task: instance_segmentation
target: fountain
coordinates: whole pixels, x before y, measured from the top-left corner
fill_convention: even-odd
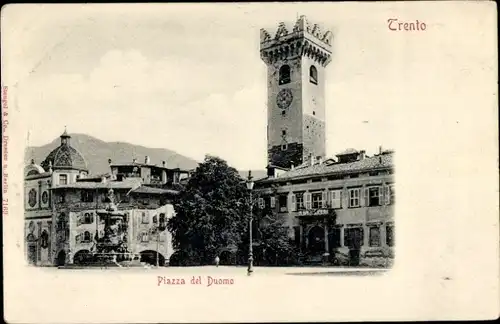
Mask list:
[[[138,257],[133,255],[128,248],[128,231],[129,221],[124,212],[119,211],[115,202],[113,189],[109,189],[108,194],[109,204],[106,209],[97,211],[97,217],[98,225],[100,220],[104,220],[104,234],[100,238],[96,232],[96,242],[93,260],[96,265],[103,266],[111,266],[120,267],[124,265],[129,266],[143,266]]]

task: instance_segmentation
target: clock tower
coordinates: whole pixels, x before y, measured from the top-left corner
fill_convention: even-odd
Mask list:
[[[310,25],[304,16],[301,16],[296,22],[292,30],[287,29],[284,23],[280,23],[274,36],[264,29],[260,30],[260,56],[267,66],[267,81],[268,97],[267,101],[268,117],[267,133],[268,149],[268,165],[289,168],[293,165],[298,166],[310,158],[322,158],[326,155],[325,120],[325,68],[331,60],[331,53],[332,33],[328,31],[321,31],[317,24]]]

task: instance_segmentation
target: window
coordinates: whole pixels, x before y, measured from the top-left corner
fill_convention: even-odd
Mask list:
[[[59,176],[59,184],[62,185],[66,185],[68,181],[68,179],[67,175],[63,174],[62,174],[60,175]]]
[[[285,116],[286,114],[286,110],[282,110],[281,113],[282,116]]]
[[[282,130],[282,136],[286,136],[286,130]]]
[[[386,245],[391,247],[394,246],[394,239],[393,234],[394,236],[393,229],[393,225],[386,225]]]
[[[284,65],[280,68],[279,73],[279,85],[283,85],[289,83],[290,83],[291,79],[290,72],[290,68],[288,65]]]
[[[142,212],[142,218],[141,222],[144,224],[149,224],[149,219],[148,215],[144,212]]]
[[[374,226],[369,228],[369,246],[372,247],[380,247],[380,227],[376,226]]]
[[[330,191],[330,198],[331,208],[333,208],[337,209],[342,208],[342,190],[334,190]]]
[[[264,198],[260,197],[258,199],[258,205],[260,209],[264,209],[265,207],[265,202]]]
[[[81,239],[81,243],[87,243],[91,242],[91,235],[89,231],[85,231],[83,234],[83,238]]]
[[[286,195],[280,195],[278,198],[279,207],[279,211],[282,212],[287,212],[287,208],[288,198]]]
[[[92,191],[82,191],[81,194],[81,201],[84,202],[93,202],[94,200],[94,195]]]
[[[92,213],[85,213],[84,216],[84,224],[92,224],[94,222],[94,218]]]
[[[156,224],[158,223],[158,219],[156,215],[154,215],[153,218],[153,223]]]
[[[354,188],[356,189],[349,189],[349,207],[352,208],[359,207],[360,205],[360,189],[358,188]]]
[[[381,192],[380,187],[372,187],[368,189],[368,197],[369,201],[368,202],[368,206],[380,206],[381,204]]]
[[[320,192],[316,192],[311,194],[312,200],[312,208],[314,209],[318,209],[323,207],[323,194]]]
[[[282,144],[281,146],[281,150],[284,151],[288,150],[287,149],[287,144]]]
[[[141,242],[148,242],[149,240],[149,236],[147,232],[142,232],[141,235]]]
[[[58,202],[61,203],[65,203],[65,192],[61,192],[57,197],[58,197]]]
[[[159,220],[160,224],[163,223],[165,223],[165,214],[163,213],[161,213],[159,217]]]
[[[303,210],[304,208],[304,194],[302,193],[297,193],[295,194],[296,204],[296,210]]]
[[[344,244],[345,246],[350,248],[359,249],[364,243],[364,233],[363,228],[359,227],[355,227],[357,228],[346,228],[344,231]]]
[[[310,69],[310,82],[317,85],[318,83],[318,74],[317,70],[315,66],[311,66]]]

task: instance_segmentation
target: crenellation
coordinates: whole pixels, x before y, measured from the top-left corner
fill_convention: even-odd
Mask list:
[[[323,66],[325,66],[330,62],[331,48],[333,33],[330,31],[323,32],[319,24],[310,24],[307,20],[305,16],[301,16],[295,24],[291,33],[284,22],[280,22],[273,38],[270,32],[262,28],[260,34],[261,50],[261,58],[265,63],[270,64],[277,61],[286,59],[290,60],[300,55],[302,56],[306,55]]]

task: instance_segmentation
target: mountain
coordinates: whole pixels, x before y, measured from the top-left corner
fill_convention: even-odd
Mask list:
[[[91,174],[101,174],[109,172],[108,159],[112,159],[112,163],[122,163],[131,162],[135,157],[138,162],[144,163],[145,156],[149,156],[152,164],[162,165],[162,161],[166,161],[168,168],[194,169],[199,165],[197,161],[171,150],[163,148],[150,148],[123,142],[106,142],[91,136],[84,134],[71,134],[70,144],[80,152],[86,160]],[[37,147],[28,147],[25,151],[25,164],[30,163],[31,159],[35,159],[36,164],[41,164],[50,152],[60,145],[60,138],[58,137],[48,144]],[[255,180],[266,176],[266,170],[252,170],[252,174]],[[240,175],[244,178],[248,176],[248,171],[239,171]]]
[[[144,163],[145,156],[149,156],[152,164],[162,165],[162,161],[166,161],[168,168],[195,169],[199,162],[168,149],[160,148],[150,148],[123,142],[106,142],[85,134],[71,134],[70,144],[82,154],[86,160],[91,174],[101,174],[109,172],[108,159],[112,159],[112,163],[122,163],[131,162],[135,157],[138,162]],[[44,160],[51,151],[60,145],[60,138],[58,137],[50,143],[39,147],[28,147],[25,152],[25,163],[29,163],[33,157],[38,165]]]

